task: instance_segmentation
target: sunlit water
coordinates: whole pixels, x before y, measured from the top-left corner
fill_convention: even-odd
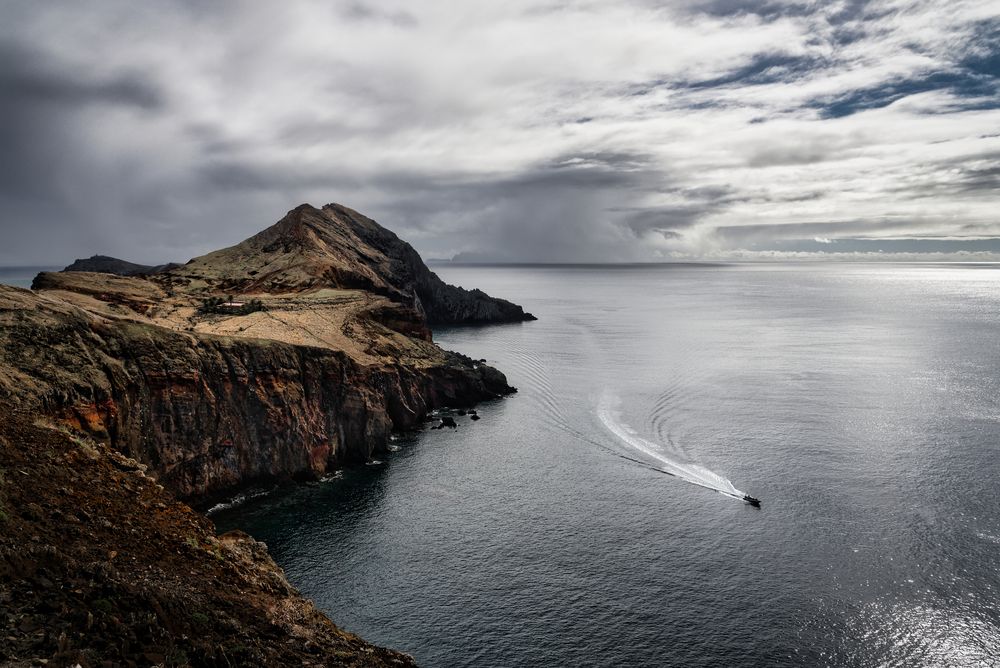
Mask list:
[[[728,266],[436,268],[446,280],[516,300],[541,319],[533,323],[437,332],[438,343],[497,365],[521,391],[512,398],[483,405],[478,423],[458,416],[458,430],[427,431],[400,439],[384,466],[349,470],[324,482],[281,490],[214,514],[221,529],[239,527],[264,540],[293,583],[342,626],[378,643],[411,652],[423,666],[572,666],[994,665],[1000,655],[1000,458],[1000,268],[974,266],[754,265]],[[760,497],[762,510],[700,485],[708,479]],[[663,475],[673,465],[699,475]]]

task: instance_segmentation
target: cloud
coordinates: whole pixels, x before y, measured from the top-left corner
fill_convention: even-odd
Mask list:
[[[735,254],[828,253],[830,258],[875,252],[916,253],[995,252],[980,246],[1000,236],[995,201],[1000,179],[1000,21],[986,0],[857,0],[823,3],[794,0],[669,0],[468,3],[289,0],[279,8],[229,0],[208,4],[182,0],[144,5],[118,0],[87,6],[65,0],[41,2],[6,2],[0,27],[0,233],[0,264],[57,263],[100,252],[146,262],[179,260],[248,237],[299,203],[338,201],[372,215],[431,257],[472,257],[528,261],[595,261],[720,258]]]

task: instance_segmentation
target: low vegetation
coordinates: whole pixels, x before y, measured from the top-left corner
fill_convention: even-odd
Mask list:
[[[198,309],[198,313],[209,314],[246,315],[255,312],[268,310],[261,300],[257,299],[252,299],[246,302],[234,302],[232,295],[225,298],[219,297],[210,297],[202,300],[202,304]]]

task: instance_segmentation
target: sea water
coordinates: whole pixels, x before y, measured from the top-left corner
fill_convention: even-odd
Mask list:
[[[34,278],[38,273],[43,272],[58,271],[63,267],[59,266],[0,266],[0,284],[9,285],[26,289],[30,287]]]
[[[222,529],[240,527],[265,542],[294,584],[340,625],[371,641],[412,653],[423,666],[771,666],[996,665],[1000,645],[1000,268],[984,265],[767,264],[733,265],[433,267],[447,281],[512,299],[539,317],[538,322],[436,331],[437,343],[500,367],[519,393],[479,407],[480,421],[456,415],[458,428],[399,436],[383,466],[347,470],[325,482],[289,487],[212,515]],[[762,499],[758,510],[720,491],[745,492]]]

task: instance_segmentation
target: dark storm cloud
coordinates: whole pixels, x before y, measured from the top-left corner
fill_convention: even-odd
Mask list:
[[[609,214],[619,214],[614,218],[632,232],[638,239],[652,233],[657,234],[668,240],[675,240],[683,238],[683,232],[695,226],[707,217],[724,209],[731,204],[738,201],[746,201],[746,195],[726,186],[706,186],[693,188],[659,188],[660,195],[668,195],[678,203],[667,205],[640,207],[629,207],[609,210]]]
[[[75,199],[86,208],[90,197],[101,198],[101,192],[89,192],[78,184],[88,168],[86,146],[81,144],[80,114],[106,113],[117,108],[147,114],[161,113],[167,105],[163,91],[136,73],[127,71],[97,72],[73,66],[32,47],[6,40],[0,44],[0,147],[0,228],[9,246],[18,249],[9,255],[0,254],[0,262],[9,262],[21,255],[27,263],[41,261],[45,252],[54,248],[63,257],[70,248],[84,245],[87,240],[103,240],[105,236],[102,221],[67,215],[67,200]],[[26,238],[35,255],[23,255],[26,251],[9,242]]]
[[[161,109],[165,104],[165,97],[162,91],[134,72],[122,72],[110,75],[99,75],[51,60],[45,53],[21,44],[0,43],[0,88],[4,93],[4,106],[9,107],[32,107],[36,105],[56,105],[64,108],[90,104],[102,104],[132,106],[147,110]]]
[[[961,182],[961,189],[966,192],[984,192],[996,194],[1000,192],[1000,161],[990,166],[978,168],[969,168],[962,171]]]
[[[398,204],[371,207],[374,215],[382,221],[395,221],[426,240],[429,257],[469,259],[480,261],[627,261],[638,259],[625,223],[629,215],[620,206],[638,193],[649,192],[662,184],[662,175],[651,170],[643,153],[600,152],[562,155],[516,174],[472,178],[455,174],[397,173],[374,176],[371,184],[378,190],[400,193]],[[467,230],[462,222],[471,217],[477,224]]]
[[[656,232],[668,238],[675,239],[681,236],[679,231],[693,226],[707,214],[718,207],[711,204],[690,204],[684,205],[655,207],[639,210],[626,216],[624,220],[625,224],[635,235],[640,237],[651,232]]]
[[[535,261],[585,261],[712,257],[746,248],[819,251],[865,235],[992,235],[998,181],[1000,22],[972,5],[925,1],[902,10],[879,0],[835,3],[717,0],[464,3],[290,0],[279,7],[232,1],[205,4],[188,0],[150,4],[106,0],[98,4],[9,2],[0,11],[0,264],[64,261],[100,251],[147,263],[182,259],[250,236],[301,202],[339,201],[374,216],[430,256]]]

